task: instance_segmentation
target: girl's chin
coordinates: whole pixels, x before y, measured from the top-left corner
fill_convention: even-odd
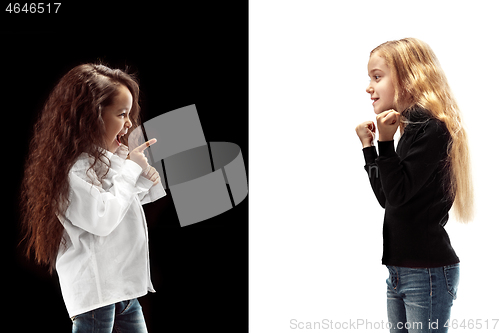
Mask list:
[[[385,111],[392,110],[396,110],[395,107],[390,107],[388,108],[374,108],[374,113],[378,115],[379,114]]]

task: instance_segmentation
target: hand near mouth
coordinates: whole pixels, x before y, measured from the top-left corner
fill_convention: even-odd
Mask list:
[[[379,141],[389,141],[393,140],[394,135],[400,123],[400,113],[394,110],[387,110],[377,115],[377,126],[379,130]]]

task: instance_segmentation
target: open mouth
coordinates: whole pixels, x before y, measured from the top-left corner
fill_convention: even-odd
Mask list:
[[[372,105],[373,105],[380,99],[378,98],[372,98],[373,102]]]
[[[116,137],[116,141],[119,147],[121,144],[121,137],[125,134],[118,134]]]

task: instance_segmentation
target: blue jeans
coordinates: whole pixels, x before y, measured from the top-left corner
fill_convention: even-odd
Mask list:
[[[387,303],[388,317],[391,328],[390,333],[402,332],[415,333],[446,333],[448,328],[444,327],[449,319],[453,302],[456,298],[459,281],[459,263],[452,265],[434,268],[411,268],[391,266],[387,266],[390,275],[387,281]]]
[[[147,333],[147,329],[143,314],[142,309],[137,298],[132,300],[124,301],[113,304],[92,310],[71,318],[73,324],[72,333],[120,333]]]

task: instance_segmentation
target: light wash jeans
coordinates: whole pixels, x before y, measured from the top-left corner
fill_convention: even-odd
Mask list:
[[[452,265],[434,268],[412,268],[388,266],[389,276],[387,280],[387,303],[388,317],[391,328],[390,333],[446,333],[448,329],[445,325],[449,319],[453,302],[456,298],[459,281],[459,263]]]
[[[113,304],[89,311],[71,318],[73,324],[72,333],[88,333],[92,332],[97,333],[113,333],[117,332],[122,333],[147,333],[147,329],[143,314],[142,309],[137,299],[125,301]]]

